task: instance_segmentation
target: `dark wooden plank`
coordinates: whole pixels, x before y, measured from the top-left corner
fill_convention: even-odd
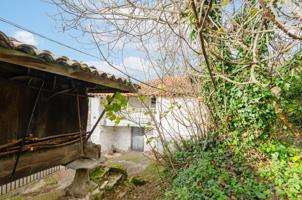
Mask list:
[[[31,133],[34,137],[41,138],[60,134],[77,132],[79,131],[76,102],[76,97],[62,94],[63,95],[58,95],[50,99],[47,98],[54,93],[46,92],[42,92],[30,127],[29,133],[25,133],[29,117],[32,110],[33,104],[37,91],[13,82],[15,81],[0,80],[0,136],[0,145],[11,143],[21,138],[23,134],[27,134]],[[88,113],[88,98],[80,98],[81,118],[81,123],[84,130],[86,129]]]
[[[2,185],[12,181],[49,168],[55,166],[60,165],[64,165],[70,162],[79,158],[80,154],[80,143],[73,144],[57,148],[47,149],[30,152],[23,153],[20,158],[16,171],[15,177],[11,177],[12,170],[15,163],[16,156],[15,155],[3,157],[0,160],[0,185]]]

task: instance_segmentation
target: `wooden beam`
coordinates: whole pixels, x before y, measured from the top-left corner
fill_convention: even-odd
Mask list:
[[[80,155],[81,147],[80,143],[76,143],[62,147],[40,150],[36,151],[23,153],[20,158],[16,171],[15,177],[11,177],[12,170],[15,163],[16,158],[16,154],[0,158],[0,185],[2,185],[12,181],[29,175],[43,170],[52,167],[60,165],[64,165],[74,160],[78,159]]]
[[[29,68],[47,72],[64,76],[84,81],[98,85],[104,86],[112,88],[126,92],[132,92],[134,91],[130,84],[121,83],[117,81],[112,80],[109,78],[94,75],[88,72],[83,71],[79,69],[74,69],[73,67],[61,65],[59,64],[46,62],[36,56],[34,56],[15,50],[7,49],[0,47],[0,61],[1,61],[21,66]]]

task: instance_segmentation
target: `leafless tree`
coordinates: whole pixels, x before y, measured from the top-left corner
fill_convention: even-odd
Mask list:
[[[131,51],[141,54],[148,63],[147,71],[152,71],[152,78],[162,78],[166,76],[184,75],[197,78],[203,83],[210,80],[213,85],[213,90],[217,89],[216,82],[220,80],[241,86],[252,84],[256,84],[266,88],[270,83],[263,83],[257,79],[263,75],[263,70],[271,76],[278,73],[278,68],[289,56],[301,49],[302,33],[302,6],[300,1],[296,0],[283,1],[273,0],[269,1],[257,0],[149,0],[49,0],[58,7],[58,12],[54,17],[63,31],[76,30],[89,36],[92,44],[96,45],[102,59],[113,65],[112,59],[118,56],[122,57]],[[229,74],[223,69],[216,68],[217,63],[236,67],[236,73]],[[268,50],[267,54],[259,54],[261,44],[265,45]],[[202,98],[205,105],[211,99],[211,95]],[[228,46],[228,57],[225,56],[224,46]],[[199,135],[203,130],[199,127],[194,134]],[[240,74],[246,74],[248,68],[248,76],[239,79]],[[210,112],[216,109],[210,108]],[[183,119],[178,123],[184,123]],[[192,118],[191,122],[196,124]]]
[[[251,76],[249,81],[240,84],[246,84],[256,82],[254,72],[258,65],[268,62],[275,63],[281,61],[286,51],[300,44],[302,37],[301,28],[301,2],[294,0],[284,2],[278,1],[228,1],[186,0],[182,1],[168,0],[141,0],[137,1],[129,0],[124,1],[112,0],[52,0],[51,2],[57,6],[59,11],[54,17],[60,24],[64,32],[73,29],[92,36],[91,42],[101,47],[103,59],[109,58],[118,51],[124,51],[135,50],[144,53],[145,58],[149,60],[150,66],[160,77],[167,74],[184,73],[187,69],[202,76],[209,76],[205,66],[211,65],[210,60],[218,59],[226,62],[219,51],[221,40],[234,49],[232,63],[242,67],[251,67]],[[268,40],[271,54],[264,58],[257,58],[257,45],[261,38],[267,37],[268,33],[273,33],[276,40]],[[239,47],[244,49],[247,54],[252,54],[253,58],[249,61],[242,62],[236,51]],[[214,70],[211,75],[236,83],[232,79]],[[241,40],[246,33],[252,35],[252,41],[248,43]],[[215,21],[214,16],[222,18]],[[268,26],[268,22],[272,22],[273,26]],[[234,18],[240,15],[240,20]]]

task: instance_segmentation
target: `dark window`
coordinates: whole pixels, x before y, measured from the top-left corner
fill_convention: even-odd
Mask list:
[[[153,97],[151,99],[151,107],[154,108],[156,107],[156,99],[157,98]]]

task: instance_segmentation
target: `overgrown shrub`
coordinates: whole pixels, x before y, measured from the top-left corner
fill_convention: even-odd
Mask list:
[[[284,113],[288,119],[290,123],[294,125],[296,129],[302,131],[302,77],[302,71],[298,71],[302,69],[302,57],[299,63],[300,63],[300,69],[292,70],[291,69],[292,73],[290,76],[286,76],[283,80],[279,81],[277,85],[281,88],[282,93],[281,93],[279,98],[279,102],[281,105]],[[290,65],[286,67],[290,67],[292,65]]]
[[[259,180],[261,178],[255,174],[252,167],[246,164],[244,156],[235,155],[223,148],[220,148],[207,151],[198,150],[192,153],[191,157],[193,157],[192,162],[190,163],[188,168],[184,168],[180,170],[177,176],[173,181],[172,190],[166,193],[166,199],[233,199],[266,199],[269,195],[269,185],[262,184]],[[178,159],[182,160],[183,159],[178,153]],[[186,153],[182,154],[186,156]]]
[[[204,151],[201,147],[197,147],[191,152],[176,152],[175,157],[181,166],[175,178],[173,179],[170,190],[166,193],[164,199],[177,199],[181,200],[210,199],[290,199],[297,200],[302,198],[301,194],[302,188],[302,172],[301,149],[293,147],[288,147],[280,143],[274,143],[260,146],[257,150],[259,154],[262,154],[262,159],[247,159],[246,154],[238,154],[232,151],[226,144]]]
[[[264,154],[270,158],[265,162],[260,162],[259,172],[261,177],[263,177],[266,181],[271,183],[274,187],[272,192],[275,192],[275,197],[278,197],[280,199],[288,199],[297,200],[302,199],[302,162],[301,158],[302,154],[301,148],[299,148],[292,146],[286,146],[276,141],[272,141],[271,143],[263,144],[260,148]]]

